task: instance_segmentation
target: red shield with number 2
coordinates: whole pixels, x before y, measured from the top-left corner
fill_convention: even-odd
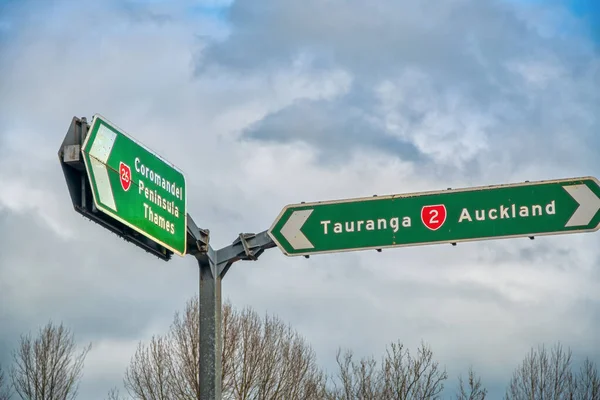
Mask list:
[[[121,185],[124,190],[124,191],[128,191],[131,185],[131,171],[130,167],[122,162],[120,162],[119,171],[120,177],[120,181]]]
[[[432,205],[423,207],[421,213],[421,218],[424,225],[431,230],[436,230],[440,228],[444,223],[447,215],[445,205]]]

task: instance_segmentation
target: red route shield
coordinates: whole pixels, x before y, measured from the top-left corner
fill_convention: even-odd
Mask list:
[[[124,191],[128,191],[131,185],[131,171],[130,167],[122,162],[120,162],[119,168],[120,182],[122,187]]]
[[[434,231],[440,228],[444,223],[446,219],[447,215],[446,209],[445,205],[441,204],[439,205],[435,205],[423,206],[421,213],[421,219],[424,225],[429,229]]]

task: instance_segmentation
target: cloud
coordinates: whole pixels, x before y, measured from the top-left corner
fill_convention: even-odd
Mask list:
[[[484,174],[489,164],[545,164],[548,152],[560,142],[564,150],[557,155],[563,162],[576,157],[595,158],[584,149],[598,123],[594,115],[600,99],[591,88],[598,84],[597,54],[586,47],[579,34],[563,35],[557,22],[545,14],[561,16],[560,22],[570,20],[560,8],[530,7],[527,13],[503,2],[451,1],[432,6],[382,1],[367,4],[311,1],[296,4],[264,0],[259,2],[239,1],[233,4],[230,13],[232,32],[225,40],[215,42],[200,53],[197,71],[200,77],[213,70],[237,71],[252,74],[282,70],[299,56],[310,61],[310,69],[342,68],[354,78],[347,91],[326,102],[308,101],[296,103],[252,126],[246,133],[250,138],[288,141],[292,138],[306,141],[333,157],[348,147],[359,148],[375,145],[408,160],[416,155],[408,150],[415,146],[421,158],[464,175]],[[305,124],[311,128],[309,134],[295,134]],[[340,125],[332,124],[331,119],[346,122]],[[336,13],[328,13],[329,7],[336,8]]]
[[[268,228],[284,204],[592,174],[597,167],[600,58],[591,42],[564,8],[495,1],[459,0],[419,3],[378,0],[371,2],[238,0],[217,16],[197,9],[225,6],[208,2],[18,2],[0,10],[0,57],[0,290],[0,325],[0,360],[4,360],[19,333],[34,330],[51,318],[68,322],[82,342],[93,341],[80,396],[98,398],[119,380],[138,340],[166,331],[174,313],[197,291],[197,268],[190,256],[162,263],[73,212],[56,152],[73,116],[102,114],[187,173],[190,213],[202,227],[210,228],[213,247],[228,245],[241,232],[257,232]],[[234,264],[223,283],[223,294],[237,306],[251,305],[261,312],[275,312],[301,332],[314,346],[324,367],[333,368],[336,346],[352,347],[359,355],[381,354],[386,343],[399,339],[413,348],[423,339],[431,344],[439,361],[450,368],[452,382],[472,362],[497,396],[530,346],[560,340],[573,346],[578,356],[591,355],[599,360],[596,320],[600,311],[598,253],[594,234],[444,245],[288,259],[272,248],[257,261]]]

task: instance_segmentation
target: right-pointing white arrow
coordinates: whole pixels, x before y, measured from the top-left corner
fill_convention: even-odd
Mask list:
[[[281,229],[281,234],[295,250],[315,248],[313,245],[300,230],[303,226],[313,211],[313,209],[306,210],[294,211]]]
[[[586,184],[564,186],[562,187],[580,204],[564,227],[580,226],[589,224],[600,208],[600,199]]]

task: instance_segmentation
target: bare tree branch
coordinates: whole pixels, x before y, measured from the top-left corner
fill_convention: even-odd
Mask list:
[[[137,398],[147,400],[167,400],[172,398],[170,391],[169,380],[169,362],[170,364],[169,350],[164,339],[157,337],[152,337],[149,346],[145,347],[139,344],[136,352],[125,374],[125,387],[131,394]]]
[[[176,313],[169,332],[166,337],[170,351],[169,374],[170,379],[169,382],[172,394],[172,399],[198,399],[200,391],[198,379],[199,373],[199,303],[198,297],[193,297],[186,302],[183,314]]]
[[[433,360],[433,354],[430,348],[423,344],[418,350],[416,357],[412,357],[410,353],[400,342],[389,345],[379,369],[375,360],[371,357],[366,357],[357,362],[353,362],[353,353],[347,349],[344,354],[339,349],[336,358],[339,369],[337,379],[329,390],[329,398],[337,400],[380,399],[438,399],[444,387],[443,382],[448,378],[445,370],[440,369],[439,364]]]
[[[34,339],[29,335],[22,335],[18,349],[12,353],[14,364],[11,370],[11,378],[14,389],[22,400],[66,400],[76,398],[81,377],[85,358],[91,348],[91,344],[83,348],[80,354],[76,355],[76,344],[73,333],[62,324],[56,326],[50,321],[46,326],[40,329],[38,337]]]
[[[514,372],[505,396],[505,400],[546,399],[571,399],[574,395],[576,384],[576,380],[571,370],[571,361],[572,353],[570,349],[564,350],[561,344],[557,343],[551,350],[549,355],[544,345],[535,350],[532,348],[529,354],[525,358],[520,366]]]
[[[322,399],[325,391],[325,377],[316,364],[316,356],[308,344],[291,328],[275,317],[266,316],[262,320],[255,311],[247,308],[239,312],[230,309],[226,312],[228,324],[225,329],[223,361],[227,372],[224,376],[224,397],[241,400],[252,399]]]
[[[336,356],[336,360],[338,367],[337,381],[333,380],[333,386],[329,391],[329,398],[336,400],[350,400],[356,398],[357,387],[359,384],[354,376],[354,361],[353,359],[354,355],[351,349],[347,349],[342,353],[342,349],[338,349]]]
[[[120,396],[120,392],[115,386],[113,389],[112,387],[108,393],[106,400],[125,400],[125,398],[123,398]]]
[[[481,379],[474,372],[471,365],[468,372],[468,385],[466,388],[462,376],[459,376],[459,391],[457,394],[457,400],[485,400],[487,393],[487,389],[483,388],[481,383]]]
[[[9,400],[11,396],[11,392],[9,386],[9,382],[8,382],[4,371],[1,365],[0,366],[0,400]]]
[[[577,376],[577,381],[574,399],[577,400],[600,400],[600,375],[597,367],[594,362],[586,358]]]

